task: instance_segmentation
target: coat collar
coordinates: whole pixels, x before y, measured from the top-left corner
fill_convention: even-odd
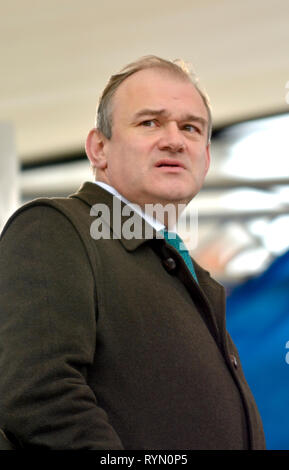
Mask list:
[[[160,239],[155,229],[144,220],[140,215],[135,212],[126,204],[101,187],[91,182],[85,182],[76,193],[69,197],[80,199],[90,207],[90,214],[97,217],[99,210],[99,204],[102,204],[109,209],[110,219],[105,221],[102,216],[102,221],[108,225],[113,235],[112,238],[119,239],[120,242],[127,251],[132,252],[139,248],[142,244],[151,243],[163,245],[165,244],[164,239]],[[205,270],[194,261],[194,265],[198,280],[201,295],[203,299],[214,313],[213,322],[215,324],[214,316],[217,322],[217,330],[224,332],[225,322],[224,312],[225,308],[225,295],[224,288],[218,282],[211,278],[209,272]],[[125,225],[132,216],[135,223],[140,229],[143,236],[129,239],[123,236],[123,230]],[[208,299],[214,299],[213,305]],[[149,233],[150,237],[144,235]],[[115,224],[116,219],[119,223]],[[195,288],[198,288],[196,284]]]
[[[78,191],[70,196],[80,199],[91,207],[91,214],[96,216],[99,211],[99,204],[104,205],[108,208],[110,219],[109,221],[105,220],[109,225],[111,230],[115,238],[119,239],[122,244],[127,251],[133,251],[143,244],[155,238],[160,238],[157,235],[157,231],[129,206],[115,196],[115,197],[110,193],[100,186],[92,182],[85,182]],[[126,227],[128,229],[129,221],[132,217],[135,225],[138,229],[139,236],[136,238],[123,237],[123,233]]]
[[[134,220],[142,227],[142,234],[151,234],[150,238],[144,237],[128,239],[123,236],[122,230],[123,226],[131,216],[131,210],[127,216],[125,213],[125,207],[129,207],[126,204],[118,200],[120,212],[120,227],[114,227],[113,223],[110,224],[110,228],[122,244],[127,251],[133,251],[143,244],[150,240],[158,238],[156,230],[151,227],[140,215],[134,213]],[[105,204],[109,209],[111,217],[111,223],[113,220],[113,213],[115,208],[113,204],[114,199],[111,193],[110,193],[101,187],[92,182],[85,182],[76,193],[73,194],[69,197],[74,197],[80,199],[89,206],[92,207],[98,204]],[[208,271],[205,270],[194,261],[195,270],[200,283],[201,284],[213,284],[216,289],[220,286],[216,281],[212,279]]]

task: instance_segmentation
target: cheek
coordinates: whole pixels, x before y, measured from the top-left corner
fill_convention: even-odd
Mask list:
[[[200,185],[202,185],[207,174],[209,167],[209,159],[207,153],[204,154],[204,151],[201,152],[197,154],[195,152],[191,158],[191,176],[194,180],[195,182],[199,182]]]
[[[200,168],[204,169],[205,172],[207,172],[209,167],[210,159],[209,155],[206,150],[205,152],[202,148],[198,154],[198,160]]]

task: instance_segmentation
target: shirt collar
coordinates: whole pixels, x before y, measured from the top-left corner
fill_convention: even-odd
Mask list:
[[[141,210],[140,206],[134,204],[129,201],[116,190],[115,188],[108,184],[101,181],[94,181],[94,183],[111,193],[113,195],[117,197],[123,202],[129,206],[133,208],[134,211],[138,213],[141,217],[157,231],[164,230],[166,227],[160,222],[154,218],[145,213],[143,210]]]

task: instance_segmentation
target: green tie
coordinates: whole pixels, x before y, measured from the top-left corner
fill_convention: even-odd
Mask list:
[[[198,282],[195,270],[193,264],[192,260],[187,249],[186,248],[184,243],[177,233],[173,232],[169,232],[166,230],[162,230],[163,235],[167,242],[177,250],[184,260],[187,266],[190,271],[196,282]]]

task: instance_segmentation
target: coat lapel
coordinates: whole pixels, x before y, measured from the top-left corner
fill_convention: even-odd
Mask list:
[[[103,222],[109,226],[112,238],[119,239],[122,244],[127,251],[132,252],[145,243],[152,242],[156,248],[156,251],[160,257],[161,248],[164,243],[164,240],[155,240],[157,232],[138,214],[129,209],[127,205],[101,187],[92,182],[85,182],[81,187],[78,192],[69,196],[80,199],[90,207],[90,214],[94,217],[100,216]],[[202,303],[201,311],[205,307],[207,317],[206,321],[215,337],[217,336],[219,344],[221,338],[225,333],[225,292],[223,287],[211,277],[209,273],[202,268],[194,261],[195,268],[199,283],[199,287],[186,272],[178,276],[188,289],[194,301],[197,300]],[[125,236],[127,227],[127,234],[130,222],[136,224],[138,228],[139,237],[131,237]],[[108,208],[109,217],[104,217],[104,212],[100,215],[102,204]],[[176,251],[173,255],[178,257],[180,264],[184,264],[179,254]],[[214,299],[213,305],[208,299]]]

